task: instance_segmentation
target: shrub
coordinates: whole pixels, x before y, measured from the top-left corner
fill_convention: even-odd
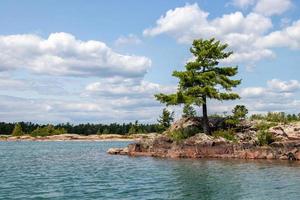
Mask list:
[[[237,118],[233,117],[228,117],[225,121],[225,122],[226,127],[233,128],[231,127],[236,127],[239,122],[239,120]]]
[[[16,123],[14,128],[12,132],[12,135],[15,136],[20,136],[24,134],[24,133],[20,124],[18,123]]]
[[[197,114],[195,110],[191,105],[185,104],[183,108],[183,112],[182,117],[195,117],[196,115]]]
[[[227,129],[229,130],[220,130],[213,132],[212,136],[213,135],[215,137],[222,137],[230,141],[236,141],[236,138],[233,130],[231,129]]]
[[[250,120],[261,120],[265,119],[265,116],[261,114],[254,114],[250,116]]]
[[[261,131],[260,131],[257,133],[258,143],[260,146],[268,145],[274,142],[275,140],[274,136],[269,132],[264,130],[263,130]]]
[[[245,119],[247,114],[248,114],[248,109],[243,105],[236,105],[232,111],[234,118],[239,119]]]
[[[54,128],[54,126],[50,125],[48,125],[44,127],[39,127],[33,131],[32,131],[30,135],[34,137],[39,136],[45,136],[54,135],[65,134],[66,132],[67,131],[63,128]]]
[[[277,123],[273,122],[269,123],[271,122],[265,122],[263,121],[255,125],[255,127],[257,130],[264,131],[269,129],[270,128],[278,125]]]
[[[265,120],[270,122],[274,122],[287,124],[287,123],[295,121],[299,121],[300,119],[300,115],[298,116],[295,114],[286,114],[283,112],[269,112],[265,115],[261,114],[254,114],[249,118],[252,120]]]
[[[202,132],[200,131],[202,130],[197,127],[192,127],[194,126],[180,129],[170,132],[166,133],[175,141],[178,141],[189,138],[190,137],[195,135],[200,132]]]

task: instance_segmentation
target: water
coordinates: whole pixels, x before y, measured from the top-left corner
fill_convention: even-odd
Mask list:
[[[185,159],[181,160],[161,159],[142,157],[112,156],[106,154],[106,150],[111,147],[120,147],[125,146],[127,142],[0,142],[0,199],[70,199],[74,200],[95,199],[261,199],[265,200],[272,199],[300,199],[300,163],[271,161],[217,160],[193,160]]]

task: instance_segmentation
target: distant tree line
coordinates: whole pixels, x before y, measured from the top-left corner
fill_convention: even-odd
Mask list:
[[[11,135],[17,126],[17,131],[21,130],[23,134],[35,134],[42,131],[50,129],[50,133],[53,128],[53,132],[56,130],[64,130],[63,133],[71,133],[84,135],[99,134],[120,134],[124,135],[127,134],[144,133],[159,132],[161,127],[157,124],[141,124],[137,121],[134,123],[124,123],[120,124],[116,123],[106,124],[92,124],[92,123],[73,125],[75,124],[65,123],[54,125],[47,124],[43,125],[35,123],[29,122],[20,122],[14,123],[0,122],[0,135]]]

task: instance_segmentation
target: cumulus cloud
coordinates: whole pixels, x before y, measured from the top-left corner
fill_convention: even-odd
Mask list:
[[[240,101],[243,104],[247,105],[252,113],[274,111],[281,111],[295,113],[299,113],[298,107],[300,102],[299,97],[300,85],[299,81],[295,80],[284,81],[278,79],[274,79],[267,81],[267,87],[249,87],[241,89],[240,94],[242,98]]]
[[[292,7],[292,3],[291,0],[258,0],[256,5],[255,6],[254,11],[268,16],[274,15],[278,15],[283,13]]]
[[[132,44],[136,45],[141,43],[142,42],[140,38],[133,34],[129,34],[128,36],[121,36],[115,41],[115,45],[119,46],[120,45],[128,45]]]
[[[278,15],[279,15],[285,12],[291,8],[292,6],[292,0],[232,0],[230,4],[231,4],[239,8],[245,9],[246,8],[254,6],[252,12],[259,13],[267,16]]]
[[[259,46],[263,48],[276,47],[287,47],[293,49],[299,49],[300,47],[300,20],[293,22],[292,25],[288,26],[281,30],[272,32],[269,34],[257,40],[257,46]]]
[[[279,92],[292,92],[300,89],[300,82],[296,80],[284,81],[282,81],[278,79],[273,79],[269,81],[268,82],[268,86],[273,90],[275,90]]]
[[[256,113],[277,112],[299,113],[300,101],[299,97],[300,93],[299,82],[295,80],[284,81],[277,79],[273,79],[268,81],[265,87],[247,87],[236,91],[241,95],[241,99],[233,101],[226,101],[222,102],[216,101],[209,101],[209,111],[211,114],[216,113],[221,114],[225,112],[230,113],[234,106],[238,104],[246,105],[249,110],[250,115]]]
[[[200,38],[206,38],[215,37],[229,44],[230,48],[237,54],[229,58],[226,62],[252,62],[252,63],[264,58],[273,58],[274,54],[271,50],[261,47],[255,44],[258,38],[259,38],[270,30],[273,26],[271,19],[260,14],[256,13],[250,13],[246,15],[240,12],[236,12],[228,14],[209,20],[208,17],[209,13],[204,11],[196,3],[191,5],[188,4],[182,7],[177,8],[168,11],[156,21],[156,26],[151,28],[145,29],[143,33],[146,36],[155,36],[161,34],[167,34],[175,38],[180,43],[190,44],[193,39]]]
[[[107,77],[113,75],[117,75],[125,77],[143,77],[151,64],[151,60],[145,57],[132,55],[123,55],[115,52],[104,43],[99,41],[89,40],[91,41],[83,41],[76,39],[73,35],[66,33],[51,33],[47,39],[44,39],[36,35],[27,34],[21,35],[16,35],[0,36],[0,71],[2,71],[23,68],[35,73],[55,75],[76,76],[90,76]]]
[[[214,37],[228,44],[230,49],[234,51],[234,54],[223,62],[227,63],[244,63],[252,65],[256,62],[268,58],[273,58],[277,55],[269,48],[278,47],[282,47],[299,48],[300,44],[300,22],[296,21],[292,25],[280,30],[271,31],[273,27],[272,20],[268,15],[273,14],[279,14],[279,6],[282,12],[290,7],[290,1],[286,0],[280,2],[276,0],[269,5],[274,7],[270,8],[274,13],[264,14],[260,12],[253,11],[245,15],[239,11],[223,15],[220,17],[209,19],[209,13],[200,8],[197,3],[191,5],[187,4],[184,6],[169,10],[156,21],[156,25],[153,27],[145,29],[143,33],[146,36],[156,36],[162,34],[167,34],[176,39],[178,43],[190,44],[194,39],[201,38],[209,38]],[[256,3],[256,9],[261,11],[268,0],[257,1],[243,0],[241,1],[234,1],[237,5],[244,6]]]

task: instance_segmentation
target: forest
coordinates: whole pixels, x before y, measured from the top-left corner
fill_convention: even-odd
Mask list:
[[[56,130],[64,130],[60,132],[67,133],[71,133],[84,135],[99,134],[120,134],[124,135],[126,134],[143,133],[158,132],[159,126],[158,124],[141,124],[137,121],[134,123],[124,123],[120,124],[116,123],[106,124],[94,124],[90,123],[82,124],[78,124],[76,125],[68,123],[56,124],[58,125],[44,124],[45,125],[29,122],[20,122],[12,123],[0,122],[0,135],[11,135],[17,123],[19,124],[24,134],[30,134],[39,128],[40,130],[48,127],[52,127]]]

